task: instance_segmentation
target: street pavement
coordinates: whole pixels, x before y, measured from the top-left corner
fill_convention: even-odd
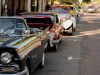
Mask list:
[[[58,47],[58,51],[49,51],[46,53],[45,54],[45,65],[43,69],[36,69],[33,73],[32,75],[100,75],[100,58],[99,60],[100,54],[100,14],[92,13],[87,13],[81,18],[80,16],[77,20],[77,29],[75,33],[74,32],[73,36],[63,36],[62,40],[62,44],[61,42]]]

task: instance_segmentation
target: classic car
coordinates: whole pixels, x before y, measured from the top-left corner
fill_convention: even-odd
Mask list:
[[[18,17],[19,16],[32,15],[36,15],[45,16],[49,16],[55,24],[60,22],[59,18],[57,14],[58,13],[52,12],[22,12],[24,13],[19,13]]]
[[[62,5],[58,5],[60,6],[56,6],[52,7],[52,11],[51,9],[52,12],[56,12],[59,17],[59,19],[64,23],[62,24],[64,28],[65,28],[64,33],[67,33],[73,35],[73,33],[76,29],[76,18],[70,14],[70,10],[68,6]]]
[[[44,30],[37,28],[32,28],[28,27],[27,23],[25,19],[21,17],[0,17],[0,75],[31,75],[32,72],[36,67],[41,68],[44,66],[44,50],[45,50],[48,37],[49,33],[48,34],[49,28],[45,28],[45,30]]]
[[[96,11],[95,7],[91,6],[88,6],[87,12],[91,13],[95,13]]]
[[[21,16],[24,16],[25,18],[28,17],[27,19],[32,18],[31,21],[31,22],[28,22],[28,24],[30,26],[36,27],[37,26],[41,28],[44,27],[50,26],[50,38],[48,39],[48,43],[47,47],[48,47],[46,50],[46,51],[51,48],[52,48],[56,51],[57,51],[57,47],[59,42],[61,42],[62,35],[64,30],[63,26],[59,23],[59,20],[57,14],[52,12],[51,13],[49,12],[26,12],[18,14]],[[43,24],[45,25],[40,25]],[[31,23],[30,25],[29,23],[30,23]],[[31,20],[28,20],[29,21]]]
[[[72,15],[76,18],[78,18],[79,14],[77,7],[73,5],[65,5],[68,6],[70,9],[71,16]]]

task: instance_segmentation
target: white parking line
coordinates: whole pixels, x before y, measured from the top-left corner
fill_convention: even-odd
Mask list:
[[[83,58],[73,58],[71,55],[70,57],[69,55],[68,60],[77,59],[79,60]]]

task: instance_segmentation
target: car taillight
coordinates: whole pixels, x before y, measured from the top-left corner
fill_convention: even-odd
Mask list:
[[[56,34],[53,39],[53,40],[57,40],[58,38],[58,36]]]
[[[51,39],[56,40],[58,39],[58,37],[55,31],[56,30],[51,29],[50,32],[51,33],[50,36]]]

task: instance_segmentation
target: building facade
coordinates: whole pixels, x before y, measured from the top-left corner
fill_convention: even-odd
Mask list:
[[[16,15],[22,12],[28,11],[29,13],[31,11],[31,7],[30,6],[31,2],[30,1],[32,0],[9,0],[12,2],[8,2],[8,9],[11,8],[12,10],[13,15]]]
[[[1,4],[1,0],[0,1],[0,17],[1,15],[1,10],[2,12]]]
[[[0,15],[4,16],[8,15],[6,16],[12,16],[17,15],[22,12],[26,12],[37,11],[41,11],[45,9],[45,5],[46,3],[45,2],[47,1],[43,0],[1,0],[1,2],[0,2],[2,6],[1,5],[2,9],[2,14]]]
[[[31,11],[39,11],[40,12],[45,10],[46,2],[46,0],[31,0]]]

